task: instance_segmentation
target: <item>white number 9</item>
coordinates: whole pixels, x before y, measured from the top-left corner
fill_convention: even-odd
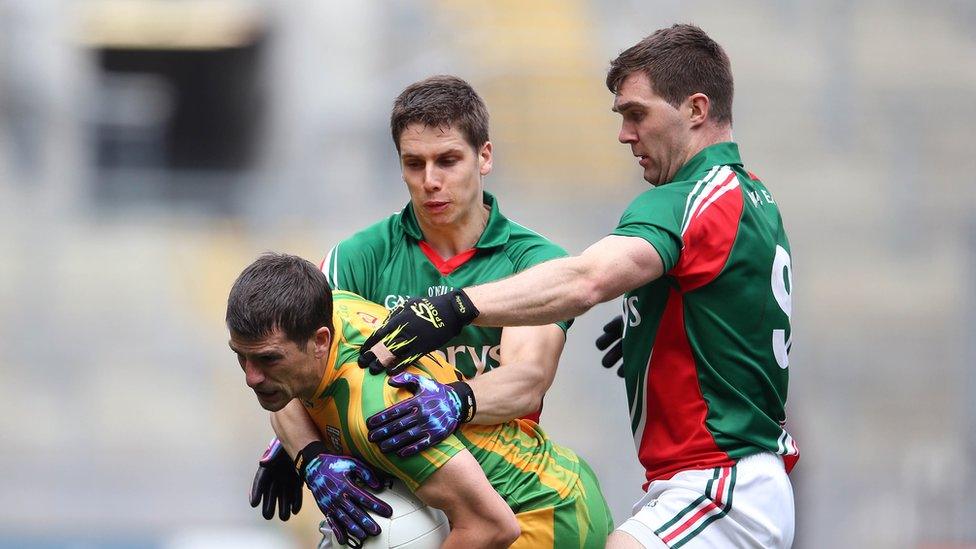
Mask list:
[[[771,285],[773,294],[779,306],[789,319],[791,318],[792,308],[791,294],[793,286],[790,254],[782,247],[778,245],[776,247],[771,276]],[[783,369],[789,367],[789,359],[788,354],[792,341],[792,333],[787,341],[785,329],[774,329],[772,333],[772,345],[775,358],[779,366]]]

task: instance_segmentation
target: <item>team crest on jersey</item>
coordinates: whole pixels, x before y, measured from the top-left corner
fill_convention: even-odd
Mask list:
[[[357,312],[358,316],[365,322],[371,325],[377,324],[380,320],[375,316],[361,311]]]
[[[338,428],[329,425],[326,426],[327,442],[330,450],[335,453],[342,453],[341,437]]]

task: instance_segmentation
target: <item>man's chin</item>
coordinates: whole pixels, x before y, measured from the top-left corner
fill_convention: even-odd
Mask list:
[[[290,399],[285,399],[277,392],[265,396],[255,392],[259,405],[266,410],[272,412],[276,412],[284,408]]]

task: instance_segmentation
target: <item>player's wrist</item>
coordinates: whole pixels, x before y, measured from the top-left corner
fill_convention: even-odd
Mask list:
[[[458,289],[450,294],[450,302],[452,307],[457,315],[458,319],[465,325],[469,324],[480,315],[480,311],[475,306],[463,289]]]
[[[295,462],[295,468],[303,483],[306,479],[306,474],[308,467],[319,455],[328,453],[327,447],[323,441],[319,440],[314,440],[307,445],[296,455]]]
[[[463,424],[472,421],[477,411],[477,405],[474,393],[469,384],[463,381],[457,381],[447,384],[458,398],[460,406],[459,422]]]

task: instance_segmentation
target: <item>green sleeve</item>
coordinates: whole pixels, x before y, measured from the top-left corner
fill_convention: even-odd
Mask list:
[[[379,269],[383,266],[391,244],[389,230],[390,220],[386,219],[340,242],[330,250],[323,262],[322,268],[333,290],[346,290],[371,299],[376,299],[374,291],[379,279]]]
[[[670,271],[679,260],[682,244],[681,227],[687,195],[665,186],[649,190],[636,197],[624,212],[617,226],[611,234],[616,235],[642,238],[652,245],[660,256],[664,264],[664,272]]]

